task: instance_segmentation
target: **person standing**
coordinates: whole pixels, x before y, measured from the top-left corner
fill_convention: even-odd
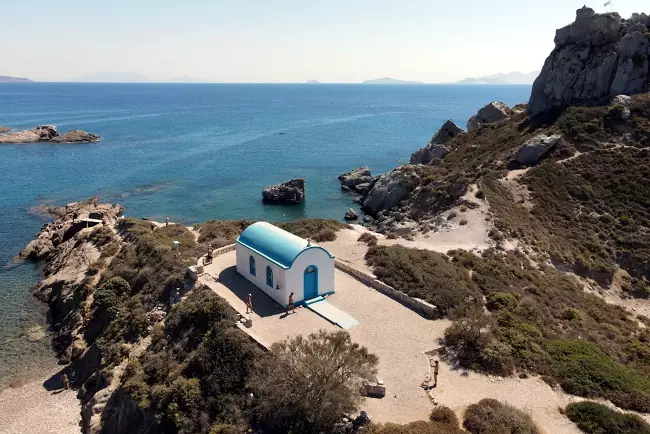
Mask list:
[[[434,363],[434,387],[437,387],[438,381],[439,366],[439,362],[437,359]]]
[[[294,304],[294,300],[293,296],[294,294],[292,291],[289,296],[288,304],[286,312],[287,316],[289,314],[289,310],[291,310],[293,314],[294,312],[295,314]]]
[[[165,226],[168,226],[169,222],[169,218],[166,218],[165,221]]]
[[[252,295],[249,293],[246,300],[246,314],[252,313],[253,312],[252,299]]]

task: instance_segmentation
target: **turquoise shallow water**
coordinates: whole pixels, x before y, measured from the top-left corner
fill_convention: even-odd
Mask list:
[[[363,163],[379,174],[407,161],[413,151],[426,144],[445,120],[451,119],[461,125],[484,104],[497,99],[513,105],[528,100],[530,86],[376,85],[152,84],[96,84],[30,83],[26,84],[0,84],[0,125],[16,128],[31,128],[38,124],[55,124],[61,130],[82,129],[102,135],[102,141],[94,144],[40,144],[0,146],[0,265],[5,265],[38,230],[45,220],[29,213],[30,208],[43,202],[63,203],[96,195],[107,201],[118,201],[126,206],[126,214],[192,223],[214,218],[264,218],[268,220],[284,220],[305,217],[324,217],[341,219],[352,200],[340,191],[337,176]],[[44,322],[43,310],[29,293],[38,276],[35,265],[27,264],[0,272],[0,382],[17,371],[30,369],[51,358],[46,340],[36,344],[27,343],[20,335],[27,327]],[[294,177],[306,177],[307,199],[303,205],[292,207],[264,206],[261,202],[261,188]]]

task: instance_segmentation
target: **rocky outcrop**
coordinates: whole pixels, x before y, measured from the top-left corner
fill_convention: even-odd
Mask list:
[[[67,241],[80,231],[89,225],[81,219],[94,218],[108,224],[112,223],[124,211],[121,205],[101,204],[97,197],[83,202],[75,202],[59,207],[45,207],[41,209],[42,213],[56,217],[58,219],[43,226],[36,239],[32,240],[20,253],[20,257],[40,260],[46,258],[61,244]]]
[[[540,158],[546,154],[558,144],[561,139],[561,135],[548,136],[541,134],[530,139],[525,142],[517,149],[513,158],[518,163],[524,165],[532,165],[538,162]]]
[[[347,221],[351,221],[359,219],[358,218],[358,216],[356,212],[351,208],[345,213],[344,219]]]
[[[511,110],[504,102],[491,102],[479,110],[476,115],[472,116],[468,121],[467,126],[467,131],[475,131],[483,125],[498,122],[509,118]]]
[[[611,105],[618,110],[618,118],[623,121],[627,121],[631,116],[631,111],[629,105],[631,102],[631,97],[626,95],[618,95],[612,99]]]
[[[305,195],[305,180],[301,178],[297,178],[280,184],[265,187],[262,193],[263,201],[268,203],[285,204],[297,204],[303,202]]]
[[[433,137],[429,144],[423,148],[415,152],[411,155],[410,162],[412,164],[428,164],[435,159],[442,159],[449,153],[450,149],[443,145],[459,135],[466,133],[452,121],[448,119]]]
[[[341,184],[341,188],[345,191],[353,191],[362,194],[366,191],[373,180],[370,169],[366,166],[362,166],[339,176],[338,178]]]
[[[99,136],[91,133],[88,133],[82,130],[73,130],[66,133],[60,135],[49,140],[49,142],[62,143],[81,143],[94,142],[99,140],[101,138]]]
[[[75,130],[59,135],[57,127],[53,125],[40,125],[32,130],[19,131],[7,134],[0,134],[0,144],[17,144],[43,142],[60,143],[84,143],[97,141],[101,137],[81,130]]]
[[[6,127],[2,126],[0,126],[0,133],[4,133],[12,130],[11,129],[11,128]]]
[[[624,20],[616,13],[596,14],[591,8],[583,7],[577,11],[575,22],[556,31],[555,47],[545,62],[543,69],[533,85],[528,109],[530,115],[537,115],[556,109],[574,105],[582,106],[607,104],[615,96],[621,94],[635,94],[650,91],[650,71],[649,67],[650,45],[650,17],[644,14],[635,14],[628,20]]]
[[[379,176],[376,181],[364,197],[362,205],[363,211],[371,215],[376,215],[378,211],[385,209],[389,209],[395,206],[401,201],[407,198],[417,185],[420,180],[414,171],[410,170],[413,166],[402,166],[392,171]]]

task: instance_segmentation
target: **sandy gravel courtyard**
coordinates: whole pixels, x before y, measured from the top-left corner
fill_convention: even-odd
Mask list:
[[[379,357],[379,378],[385,382],[387,393],[383,399],[367,399],[363,407],[374,421],[403,423],[427,418],[434,406],[426,391],[420,387],[429,369],[429,362],[425,353],[439,348],[438,342],[451,322],[447,320],[427,320],[404,306],[337,269],[335,275],[336,293],[327,298],[329,302],[358,320],[360,324],[348,330],[353,340],[365,346]],[[529,412],[537,423],[549,433],[579,433],[579,429],[557,411],[574,398],[555,391],[538,378],[521,379],[515,378],[501,379],[453,369],[441,362],[439,385],[433,393],[436,402],[449,407],[461,415],[468,405],[486,397],[496,398]],[[319,329],[336,330],[335,326],[306,308],[299,308],[294,315],[286,316],[280,306],[235,272],[235,253],[231,252],[216,258],[206,269],[207,275],[202,276],[200,280],[226,299],[241,313],[245,312],[244,299],[248,293],[252,293],[254,302],[253,327],[248,330],[252,336],[267,345],[294,335],[311,333]]]

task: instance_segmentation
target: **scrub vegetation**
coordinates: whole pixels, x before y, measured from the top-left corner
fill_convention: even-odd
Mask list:
[[[605,303],[600,297],[585,292],[576,280],[550,266],[534,267],[524,254],[516,252],[504,253],[491,248],[479,256],[459,250],[449,252],[449,256],[430,251],[411,249],[398,246],[376,246],[369,249],[367,259],[379,279],[399,290],[437,305],[442,313],[455,320],[445,333],[444,344],[447,351],[446,357],[466,368],[499,375],[510,375],[516,372],[539,373],[550,383],[559,384],[569,393],[589,397],[604,397],[624,408],[645,412],[650,412],[650,333],[629,316],[623,308]]]

